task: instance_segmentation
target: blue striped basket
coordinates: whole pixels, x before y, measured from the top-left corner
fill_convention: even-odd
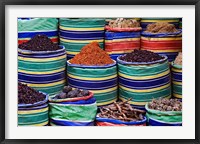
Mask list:
[[[65,81],[66,57],[65,48],[62,46],[60,46],[60,49],[55,51],[34,51],[24,50],[18,49],[18,81],[26,84],[31,87],[35,88],[37,90],[48,93],[49,95],[53,95],[59,93],[62,89],[65,84],[66,79]]]
[[[68,59],[67,64],[67,74],[68,84],[74,88],[85,89],[89,90],[94,93],[94,97],[96,98],[98,107],[99,106],[106,105],[112,103],[117,100],[117,90],[118,86],[117,81],[117,68],[115,60],[114,63],[109,65],[101,66],[93,66],[79,65],[71,64]]]
[[[44,93],[42,93],[46,95],[46,96],[45,100],[32,104],[18,104],[18,126],[43,126],[47,125],[49,121],[48,110],[48,103],[47,105],[48,98],[48,94]]]
[[[101,48],[104,48],[104,33],[105,19],[85,18],[60,18],[59,22],[60,44],[65,46],[67,54],[67,59],[71,59],[72,58],[78,53],[79,53],[82,47],[94,41],[98,42],[99,43]]]
[[[182,67],[183,66],[174,64],[174,62],[171,63],[172,69],[171,67],[172,81],[172,93],[173,97],[177,98],[178,99],[182,100]]]
[[[171,84],[170,73],[169,64],[166,56],[165,55],[163,59],[156,61],[147,63],[127,62],[120,60],[120,55],[117,59],[118,63],[119,86],[119,99],[123,101],[132,98],[132,99],[129,103],[133,105],[135,107],[140,109],[144,108],[145,104],[153,99],[164,97],[168,98],[171,97]]]

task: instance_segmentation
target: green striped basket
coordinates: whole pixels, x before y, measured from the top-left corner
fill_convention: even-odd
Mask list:
[[[117,58],[118,62],[118,66],[119,84],[119,99],[123,100],[123,101],[127,99],[132,98],[132,101],[129,103],[136,107],[140,108],[144,108],[145,104],[153,99],[155,99],[163,97],[171,97],[170,73],[169,64],[166,56],[164,56],[164,59],[150,63],[135,63],[120,61],[120,56]]]
[[[65,46],[67,54],[67,59],[71,59],[72,58],[78,53],[79,53],[82,47],[92,42],[93,41],[95,41],[99,43],[101,48],[104,48],[104,33],[105,19],[87,18],[60,18],[59,23],[60,44]]]
[[[44,93],[46,96],[45,100],[32,104],[18,104],[18,126],[43,126],[48,125],[49,120],[48,111],[49,110],[47,102],[48,100],[48,95]]]
[[[174,64],[174,62],[171,63],[172,69],[171,67],[172,81],[172,93],[173,97],[180,99],[182,99],[182,65],[178,65]]]
[[[31,87],[36,88],[34,89],[50,94],[48,95],[53,95],[59,93],[62,89],[65,84],[66,79],[65,81],[66,58],[66,54],[65,49],[62,45],[59,50],[53,51],[30,51],[18,49],[18,81],[26,84]]]
[[[114,63],[109,65],[103,66],[88,66],[71,64],[68,60],[67,62],[67,76],[68,84],[74,88],[85,89],[89,90],[94,93],[94,97],[96,98],[98,107],[99,106],[106,105],[112,103],[117,100],[117,87],[118,89],[117,80],[117,68],[115,60]]]

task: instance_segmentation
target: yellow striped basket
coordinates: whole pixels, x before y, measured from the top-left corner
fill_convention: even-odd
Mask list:
[[[48,125],[49,120],[48,111],[49,110],[47,102],[48,100],[48,95],[45,93],[44,93],[46,96],[45,100],[32,104],[18,104],[18,126],[43,126]]]
[[[164,56],[165,58],[161,60],[153,62],[147,63],[135,63],[127,62],[120,60],[120,55],[117,59],[118,63],[119,86],[119,99],[124,100],[122,101],[132,98],[132,101],[129,103],[138,108],[144,108],[145,104],[153,99],[162,98],[166,97],[167,98],[171,97],[170,73],[169,64],[166,56]]]
[[[173,97],[180,99],[182,99],[182,67],[183,66],[174,64],[174,62],[171,63],[172,69],[171,67],[172,81],[172,91]]]
[[[94,97],[96,98],[97,102],[97,106],[100,106],[110,104],[117,100],[117,91],[118,87],[117,80],[117,68],[115,60],[114,63],[109,65],[103,66],[88,66],[71,64],[68,60],[67,62],[67,78],[68,84],[74,88],[85,89],[89,90],[94,93]]]
[[[50,94],[48,95],[53,95],[59,93],[62,89],[65,84],[65,80],[66,58],[66,54],[65,49],[62,45],[59,50],[53,51],[30,51],[18,49],[18,81],[26,84],[31,87],[36,88],[34,89]]]

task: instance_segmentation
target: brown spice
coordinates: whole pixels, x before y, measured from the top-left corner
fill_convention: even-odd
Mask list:
[[[140,27],[140,24],[137,20],[131,19],[118,18],[114,20],[110,20],[108,25],[113,28],[131,28]]]
[[[95,66],[96,64],[96,66],[101,65],[101,66],[104,65],[110,64],[114,63],[114,62],[106,52],[100,48],[98,43],[97,42],[93,42],[91,43],[86,45],[81,49],[80,53],[75,56],[75,57],[70,60],[70,63],[74,64],[85,65]]]
[[[182,65],[182,52],[179,52],[179,53],[174,62],[174,64],[178,65]]]
[[[175,25],[174,24],[170,24],[166,22],[156,22],[158,23],[153,23],[148,25],[146,31],[146,32],[155,33],[173,33],[178,31],[175,27]]]

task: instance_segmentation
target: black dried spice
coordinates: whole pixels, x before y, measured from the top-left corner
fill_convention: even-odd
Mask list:
[[[161,99],[153,100],[152,101],[148,103],[148,108],[161,111],[182,111],[182,102],[180,100],[176,99],[171,99],[163,98],[159,98]]]
[[[62,92],[58,94],[54,97],[52,98],[55,99],[61,99],[70,98],[81,97],[88,96],[89,95],[89,91],[87,90],[81,90],[77,88],[73,90],[71,86],[65,86],[62,91]]]
[[[18,45],[20,46],[17,46],[21,49],[25,50],[38,51],[52,51],[60,49],[59,45],[58,44],[54,44],[46,35],[42,34],[43,35],[37,35],[32,38],[28,41],[24,43]]]
[[[18,104],[32,104],[37,102],[42,101],[44,100],[46,96],[44,94],[37,91],[30,87],[25,84],[23,84],[19,82],[18,83]]]
[[[130,98],[129,100],[122,102],[114,102],[114,103],[107,106],[104,106],[100,108],[100,112],[99,117],[106,118],[116,119],[119,120],[127,122],[133,121],[137,121],[145,119],[144,118],[144,116],[146,112],[142,110],[136,109],[135,109],[127,102],[131,100]]]
[[[153,52],[145,50],[139,50],[135,49],[133,52],[126,54],[118,58],[121,60],[128,62],[151,62],[163,59],[165,58]]]

